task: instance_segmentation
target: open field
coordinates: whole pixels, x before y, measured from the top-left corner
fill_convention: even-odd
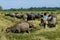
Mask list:
[[[36,19],[36,20],[29,21],[30,23],[35,24],[36,28],[37,29],[33,29],[30,33],[6,33],[5,30],[6,28],[12,26],[17,23],[23,21],[22,19],[18,19],[14,17],[5,16],[5,13],[9,13],[10,12],[5,12],[1,11],[0,13],[0,40],[60,40],[60,14],[57,14],[57,12],[60,13],[59,11],[55,11],[54,13],[56,13],[57,17],[57,26],[52,28],[48,28],[48,26],[44,32],[44,28],[40,26],[39,25],[40,20]],[[1,30],[2,28],[3,30],[2,32]],[[33,10],[32,12],[34,13]],[[22,12],[25,13],[27,12]],[[41,12],[43,12],[42,10]],[[18,11],[17,10],[17,12],[18,12]],[[20,13],[20,12],[19,11],[19,13]],[[40,13],[40,12],[39,11],[39,13]],[[49,11],[49,13],[50,13],[50,12]]]

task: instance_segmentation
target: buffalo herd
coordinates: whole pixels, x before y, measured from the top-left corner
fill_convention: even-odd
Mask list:
[[[34,20],[41,17],[42,16],[38,13],[36,13],[32,14],[34,13],[28,14],[30,13],[25,14],[13,13],[8,13],[10,14],[5,14],[5,16],[15,17],[19,19],[24,18],[22,19],[27,19],[27,21],[30,20]]]
[[[23,22],[22,22],[15,25],[11,27],[8,27],[6,30],[6,32],[12,32],[16,33],[25,32],[29,33],[29,29],[31,28],[35,29],[33,28],[36,28],[36,26],[32,24],[31,24],[27,21],[32,20],[38,19],[42,17],[42,15],[38,13],[34,13],[28,14],[30,13],[22,14],[15,13],[11,13],[9,14],[5,14],[5,16],[15,17],[20,19],[23,18],[24,20],[28,20]],[[51,27],[55,27],[56,25],[56,16],[55,15],[49,15],[48,17],[48,26]],[[49,16],[51,16],[51,18],[49,18]],[[39,25],[41,25],[40,22]]]

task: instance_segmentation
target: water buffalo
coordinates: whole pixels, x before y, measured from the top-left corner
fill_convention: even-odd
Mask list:
[[[6,32],[12,32],[16,33],[25,32],[29,33],[29,28],[35,28],[35,26],[27,22],[21,22],[23,23],[19,23],[13,26],[6,29]]]
[[[16,14],[16,18],[20,18],[18,19],[23,18],[23,14]]]
[[[49,15],[48,20],[48,26],[51,27],[55,27],[56,25],[56,17],[52,15]]]
[[[27,14],[23,14],[23,20],[26,21],[27,21]]]
[[[35,15],[33,14],[27,14],[27,21],[30,20],[35,20]]]
[[[55,27],[56,25],[56,17],[52,15],[49,15],[47,20],[48,22],[47,26],[50,27]],[[39,25],[42,26],[44,26],[44,22],[43,17],[42,15],[41,21]]]
[[[35,18],[40,18],[42,16],[38,13],[33,14],[35,15]]]
[[[10,14],[5,14],[5,16],[15,17],[15,13],[8,13]]]

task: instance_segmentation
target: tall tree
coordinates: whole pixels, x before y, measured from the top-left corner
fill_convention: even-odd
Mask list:
[[[2,6],[0,6],[0,11],[3,10]]]

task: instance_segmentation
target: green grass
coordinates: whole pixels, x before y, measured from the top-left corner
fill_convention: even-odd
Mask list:
[[[9,13],[7,12],[3,12],[3,14],[0,14],[0,36],[0,40],[60,40],[60,14],[57,14],[57,21],[58,23],[56,27],[52,28],[48,28],[48,26],[45,30],[42,26],[39,26],[39,24],[40,20],[36,19],[36,20],[29,21],[29,23],[31,23],[35,25],[36,27],[36,29],[34,29],[31,31],[29,32],[31,33],[6,33],[5,30],[6,28],[14,25],[18,23],[19,22],[23,21],[23,19],[18,19],[14,17],[12,18],[13,17],[4,16],[4,13]],[[2,32],[1,30],[2,28],[3,30]]]

